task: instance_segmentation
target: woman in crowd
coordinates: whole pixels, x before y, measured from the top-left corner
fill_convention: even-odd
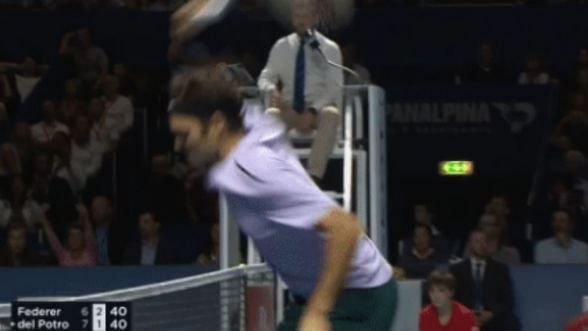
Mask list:
[[[96,243],[89,217],[89,214],[85,206],[79,204],[78,209],[79,219],[80,223],[73,223],[68,226],[66,235],[67,237],[66,247],[62,244],[55,233],[51,224],[46,218],[42,218],[41,223],[50,246],[56,257],[60,266],[95,266],[97,263],[97,254]]]

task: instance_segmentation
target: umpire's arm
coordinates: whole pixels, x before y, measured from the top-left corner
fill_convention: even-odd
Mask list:
[[[342,286],[348,272],[349,266],[358,240],[363,231],[356,217],[349,213],[337,208],[332,210],[316,225],[325,237],[325,261],[316,287],[313,293],[309,299],[306,307],[307,311],[313,311],[325,314],[329,313],[335,304],[338,292]]]

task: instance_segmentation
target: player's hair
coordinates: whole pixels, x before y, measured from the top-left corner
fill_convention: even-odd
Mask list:
[[[435,287],[444,287],[451,291],[455,291],[456,285],[456,279],[452,274],[448,272],[438,271],[433,271],[429,276],[427,281],[428,289]]]
[[[236,86],[225,78],[223,70],[211,66],[203,68],[198,68],[193,70],[188,73],[183,73],[173,78],[171,84],[171,93],[173,100],[170,109],[170,114],[181,114],[194,116],[206,122],[210,119],[214,112],[218,111],[223,114],[230,129],[237,130],[243,127],[241,115],[242,101]]]

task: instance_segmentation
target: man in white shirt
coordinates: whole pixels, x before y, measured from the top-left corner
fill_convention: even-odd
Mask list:
[[[41,145],[50,143],[53,137],[57,132],[61,132],[69,134],[69,129],[63,123],[56,121],[56,107],[55,103],[51,100],[45,100],[43,103],[43,121],[36,124],[32,126],[31,131],[33,139],[35,143]]]
[[[303,133],[309,133],[316,129],[316,135],[312,145],[307,167],[309,173],[316,182],[320,181],[324,174],[329,157],[335,144],[339,120],[339,111],[342,101],[343,71],[330,66],[320,54],[321,51],[326,58],[335,63],[342,64],[341,52],[337,44],[314,30],[317,20],[314,2],[310,0],[294,0],[292,4],[292,22],[295,32],[278,40],[272,48],[267,63],[258,80],[259,89],[272,95],[272,107],[267,112],[279,115],[290,128],[294,128]]]
[[[118,141],[121,135],[132,127],[134,120],[134,109],[130,99],[127,97],[119,94],[120,83],[117,77],[112,75],[107,75],[104,79],[104,91],[103,100],[104,104],[103,127],[110,141]]]
[[[72,138],[71,159],[70,164],[72,172],[77,182],[77,187],[84,188],[88,178],[96,174],[99,170],[102,164],[102,158],[103,148],[97,143],[90,139],[90,124],[88,118],[84,116],[79,116],[77,119]]]
[[[20,96],[21,103],[24,103],[35,87],[38,83],[42,77],[38,73],[38,67],[34,59],[30,57],[26,57],[20,67],[21,71],[14,75],[15,79],[16,86]]]
[[[588,263],[588,245],[581,241],[577,240],[572,237],[573,227],[573,223],[569,215],[566,211],[558,211],[553,214],[553,221],[554,237],[540,241],[536,246],[535,253],[535,263],[549,263],[553,264],[568,263],[575,263],[584,264]]]

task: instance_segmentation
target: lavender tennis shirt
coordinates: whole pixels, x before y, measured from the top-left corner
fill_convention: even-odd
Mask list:
[[[223,160],[212,168],[209,174],[209,184],[211,188],[216,189],[225,196],[231,215],[235,218],[243,232],[252,239],[263,258],[278,273],[294,294],[307,297],[312,293],[317,283],[324,261],[324,237],[316,228],[317,223],[333,209],[340,207],[317,187],[310,178],[294,153],[285,135],[285,127],[276,118],[264,114],[256,105],[245,105],[243,112],[246,134],[232,152]],[[363,235],[358,242],[345,283],[345,288],[371,288],[379,286],[390,280],[392,276],[392,269],[373,243],[367,236]]]

